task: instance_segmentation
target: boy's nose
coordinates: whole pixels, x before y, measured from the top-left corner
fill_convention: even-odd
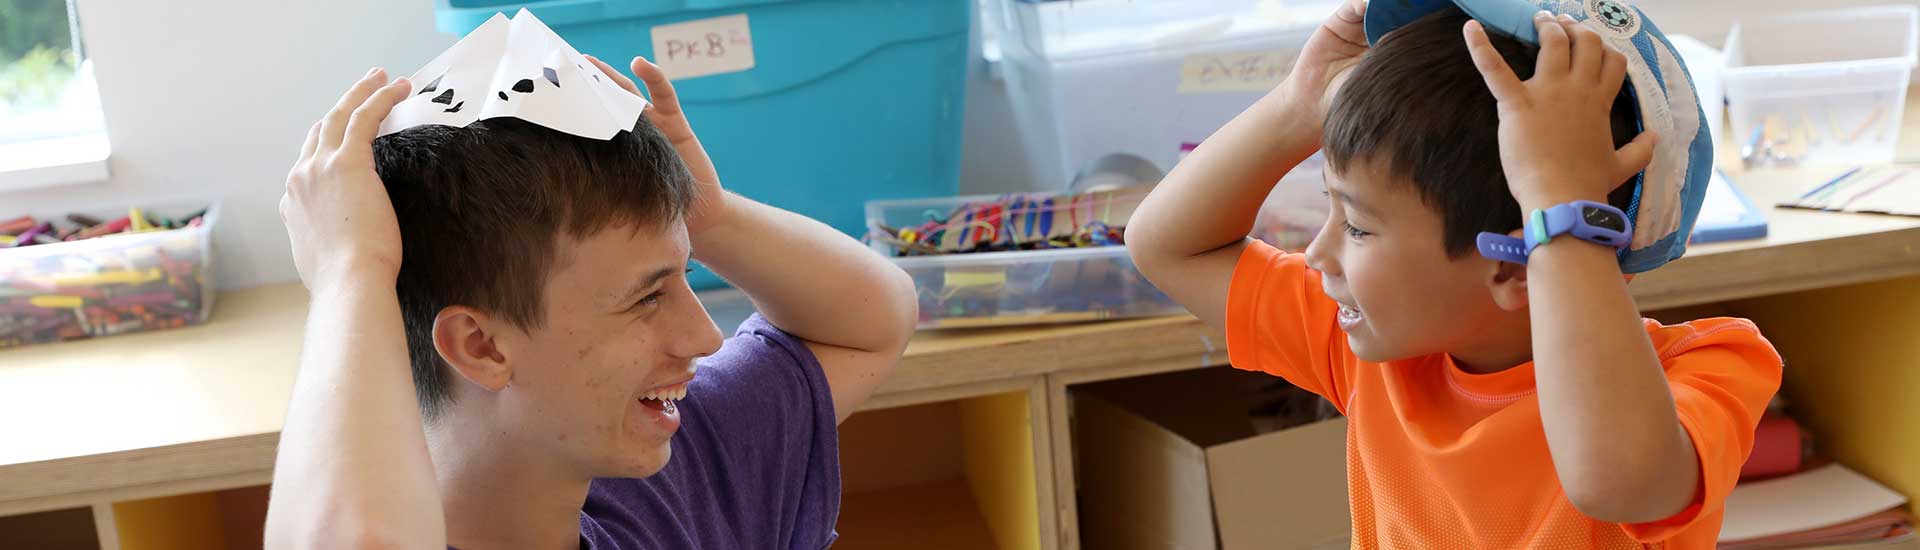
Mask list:
[[[1334,248],[1338,246],[1339,237],[1332,229],[1334,221],[1329,220],[1307,247],[1305,255],[1308,267],[1324,274],[1337,277],[1342,275],[1338,263],[1335,258],[1335,252]]]
[[[713,321],[709,318],[705,324],[705,336],[699,348],[699,356],[704,357],[717,353],[722,346],[724,341],[724,333],[717,327]]]
[[[685,358],[697,358],[712,355],[718,351],[724,340],[724,336],[704,308],[696,303],[690,310],[682,314],[682,324],[676,332],[673,355]]]

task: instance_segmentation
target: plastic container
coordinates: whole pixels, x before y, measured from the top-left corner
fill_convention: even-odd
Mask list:
[[[1259,34],[1282,32],[1304,25],[1318,25],[1335,3],[1309,0],[1001,0],[1004,11],[999,15],[1006,47],[1035,56],[1062,59],[1138,51],[1161,46],[1233,40]]]
[[[1725,83],[1732,124],[1732,140],[1745,150],[1778,151],[1772,160],[1859,164],[1891,162],[1895,154],[1910,75],[1916,61],[1916,36],[1920,34],[1920,7],[1905,5],[1819,11],[1737,20],[1727,38]]]
[[[1290,72],[1301,47],[1337,3],[1321,0],[1087,0],[1059,1],[999,0],[996,18],[1004,57],[1000,71],[1007,80],[1017,128],[1032,154],[1031,191],[1048,191],[1084,188],[1110,166],[1150,166],[1128,183],[1147,183],[1170,170],[1185,148],[1198,143],[1272,89]]]
[[[121,234],[76,241],[0,249],[0,348],[152,330],[198,324],[207,320],[214,304],[212,230],[219,220],[218,207],[207,210],[199,226]],[[201,208],[197,207],[174,207],[145,210],[150,218],[180,219]],[[91,212],[100,220],[112,220],[128,215],[126,210]]]
[[[754,199],[816,218],[854,236],[864,231],[861,204],[864,200],[957,194],[969,31],[974,8],[965,0],[556,0],[536,2],[440,0],[437,16],[440,30],[463,35],[496,13],[527,8],[579,51],[602,58],[625,71],[625,61],[639,54],[658,60],[653,34],[663,26],[744,15],[739,34],[728,38],[731,55],[751,51],[751,68],[675,80],[679,98],[729,189]],[[719,279],[706,274],[695,279],[696,287],[714,287]]]
[[[1153,286],[1138,272],[1123,246],[898,257],[894,246],[875,240],[871,247],[892,260],[912,277],[919,294],[920,328],[957,328],[1074,322],[1178,314],[1186,311]],[[926,211],[948,211],[968,202],[993,201],[995,195],[912,200],[870,201],[866,206],[868,218],[874,223],[904,228],[923,221]]]

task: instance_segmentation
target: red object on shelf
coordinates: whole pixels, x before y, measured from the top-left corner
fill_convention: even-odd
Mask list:
[[[1742,468],[1740,478],[1743,481],[1775,477],[1800,472],[1804,464],[1806,447],[1800,425],[1790,417],[1784,415],[1768,414],[1757,426],[1752,452]]]

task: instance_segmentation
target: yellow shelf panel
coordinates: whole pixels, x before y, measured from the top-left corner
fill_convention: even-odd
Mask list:
[[[1814,434],[1817,449],[1911,498],[1920,494],[1920,431],[1920,276],[1879,282],[1748,300],[1731,305],[1732,312],[1753,319],[1786,360],[1784,390],[1797,416]]]

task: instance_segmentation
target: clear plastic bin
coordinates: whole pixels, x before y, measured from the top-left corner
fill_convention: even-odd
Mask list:
[[[1020,136],[1029,154],[1024,190],[1057,191],[1085,188],[1104,177],[1110,166],[1126,166],[1126,175],[1149,174],[1132,180],[1146,184],[1171,171],[1181,155],[1269,92],[1289,74],[1303,45],[1338,3],[1327,0],[993,0],[1003,59],[997,71],[1005,77],[1015,126],[1007,131]]]
[[[1916,62],[1916,35],[1920,33],[1920,7],[1906,5],[1819,11],[1737,20],[1726,41],[1727,69],[1724,77],[1732,124],[1730,139],[1741,148],[1743,156],[1763,157],[1766,150],[1776,151],[1770,161],[1830,163],[1882,163],[1894,158],[1910,74]]]
[[[891,259],[912,277],[919,295],[920,328],[959,328],[1073,322],[1178,314],[1186,311],[1148,282],[1135,267],[1123,246],[896,257],[895,246],[876,240],[871,245],[875,251]],[[947,212],[965,203],[993,201],[996,195],[929,199],[870,201],[865,204],[869,225],[880,224],[906,228],[925,221],[926,211]]]
[[[1288,31],[1304,26],[1310,29],[1322,22],[1336,3],[1332,0],[999,0],[1003,44],[1013,53],[1059,59],[1152,49],[1176,43],[1187,44],[1214,41],[1231,42],[1259,35]]]
[[[207,208],[199,224],[191,227],[119,234],[83,240],[0,249],[0,349],[30,344],[71,340],[199,324],[207,320],[214,303],[212,231],[218,220],[218,207]],[[201,206],[144,210],[148,218],[180,219],[201,210]],[[108,222],[128,215],[127,210],[90,212],[96,218]]]

